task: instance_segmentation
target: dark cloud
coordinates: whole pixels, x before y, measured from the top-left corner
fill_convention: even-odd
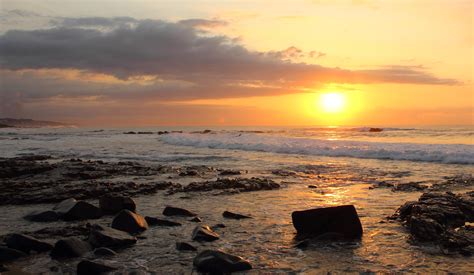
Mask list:
[[[222,20],[212,19],[214,20],[200,19],[188,19],[184,20],[181,20],[177,23],[187,26],[195,28],[214,28],[218,27],[227,26],[228,22]]]

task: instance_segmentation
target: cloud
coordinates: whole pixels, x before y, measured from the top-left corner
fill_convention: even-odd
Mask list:
[[[215,19],[211,20],[203,19],[188,19],[184,20],[181,20],[177,23],[187,26],[195,28],[213,28],[227,26],[228,22],[221,20]]]

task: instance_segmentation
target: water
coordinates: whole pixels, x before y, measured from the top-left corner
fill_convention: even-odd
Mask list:
[[[468,272],[474,270],[472,259],[457,255],[443,256],[436,247],[411,245],[407,242],[408,234],[399,223],[385,221],[404,202],[418,199],[420,192],[393,192],[388,189],[368,189],[372,184],[381,181],[398,182],[421,181],[434,184],[447,176],[472,175],[474,165],[473,127],[441,128],[387,128],[380,132],[370,132],[368,128],[268,128],[235,127],[231,128],[212,128],[210,133],[195,132],[206,128],[91,129],[75,128],[49,129],[0,129],[0,153],[7,157],[23,154],[50,154],[58,157],[115,160],[127,160],[174,165],[203,165],[249,171],[244,177],[257,176],[271,178],[284,186],[281,190],[246,193],[228,196],[215,196],[208,194],[192,194],[190,199],[180,199],[181,194],[166,196],[162,193],[136,198],[139,213],[158,217],[166,204],[181,206],[197,212],[206,224],[225,223],[228,227],[218,230],[222,239],[198,248],[218,248],[243,256],[251,261],[257,271],[310,273],[330,271],[345,272],[360,272],[364,271],[429,273],[434,272]],[[295,231],[291,223],[291,211],[338,204],[355,204],[364,228],[364,236],[359,243],[312,246],[305,250],[295,249]],[[193,253],[179,253],[174,248],[175,241],[190,241],[190,235],[195,224],[182,220],[184,227],[177,229],[151,228],[144,233],[147,239],[139,241],[135,247],[126,250],[109,260],[130,269],[178,273],[191,273]],[[49,204],[37,206],[3,206],[0,211],[10,215],[0,215],[0,229],[2,233],[39,229],[45,225],[25,222],[20,217],[33,209],[50,208]],[[48,271],[49,266],[63,265],[66,270],[73,264],[51,262],[46,258],[39,256],[34,261],[28,260],[24,263],[27,271]],[[255,219],[242,221],[224,220],[221,215],[224,209],[252,215]],[[276,169],[296,172],[296,176],[288,177],[271,174]],[[157,136],[156,131],[182,130],[183,132]],[[135,135],[123,134],[128,131],[152,131],[156,133]],[[318,185],[317,189],[306,188],[310,184]],[[175,179],[182,184],[190,179]],[[64,225],[64,221],[51,224]],[[456,192],[472,190],[468,188]]]

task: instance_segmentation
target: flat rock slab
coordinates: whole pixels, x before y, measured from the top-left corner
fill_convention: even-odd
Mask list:
[[[29,221],[36,222],[49,222],[58,221],[60,217],[59,216],[57,212],[50,210],[46,210],[48,211],[35,211],[25,216],[24,219]]]
[[[90,233],[89,238],[89,242],[95,247],[119,248],[126,247],[134,245],[137,241],[137,239],[126,232],[107,227],[97,225],[93,225],[93,228]]]
[[[333,233],[340,234],[347,239],[356,239],[361,238],[363,231],[362,226],[355,208],[353,205],[342,205],[344,206],[339,206],[323,208],[319,208],[301,211],[296,211],[292,213],[292,218],[293,224],[299,235],[312,236],[317,236],[328,233]]]
[[[68,258],[79,257],[91,251],[92,249],[91,245],[87,242],[75,237],[69,238],[57,241],[50,255],[55,259],[60,258]]]
[[[146,216],[145,219],[150,226],[163,226],[167,227],[180,226],[183,224],[176,222],[164,219],[160,219],[160,218]]]
[[[207,273],[216,274],[223,274],[248,270],[252,269],[252,266],[249,262],[238,256],[236,256],[217,250],[204,250],[195,257],[193,261],[193,265],[197,268],[198,271]]]
[[[101,274],[112,271],[117,269],[117,268],[109,266],[99,263],[87,260],[82,260],[84,261],[79,262],[77,266],[77,274],[82,275],[88,275]]]
[[[214,241],[219,239],[219,235],[215,232],[208,226],[204,225],[200,226],[198,226],[193,230],[192,237],[193,240],[203,242],[209,242]]]
[[[186,209],[170,206],[166,206],[163,212],[163,215],[168,216],[178,216],[193,217],[198,215]]]
[[[140,215],[132,212],[128,210],[123,210],[115,216],[112,222],[111,227],[115,229],[127,232],[132,234],[141,232],[149,228],[146,220]]]
[[[224,211],[222,215],[223,215],[224,218],[233,219],[238,219],[236,220],[245,219],[249,219],[252,217],[244,215],[236,213],[235,213],[228,211]]]
[[[176,249],[180,251],[197,251],[197,248],[193,246],[192,245],[185,242],[176,242]]]
[[[0,263],[8,262],[16,260],[22,257],[28,256],[27,255],[27,254],[23,252],[18,250],[5,247],[0,247]]]
[[[47,242],[41,241],[33,237],[21,234],[9,234],[4,240],[4,241],[8,247],[14,249],[22,251],[28,254],[30,251],[43,252],[48,251],[53,249],[53,245]]]
[[[68,199],[63,201],[52,209],[57,212],[61,218],[67,221],[76,220],[97,219],[101,217],[102,213],[101,209],[89,203],[82,201],[77,201],[73,199]]]

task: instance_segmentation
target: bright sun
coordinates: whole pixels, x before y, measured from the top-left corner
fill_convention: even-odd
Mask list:
[[[340,93],[325,93],[320,95],[320,107],[321,105],[323,111],[325,112],[332,113],[336,113],[340,112],[344,109],[346,101],[344,95]]]

